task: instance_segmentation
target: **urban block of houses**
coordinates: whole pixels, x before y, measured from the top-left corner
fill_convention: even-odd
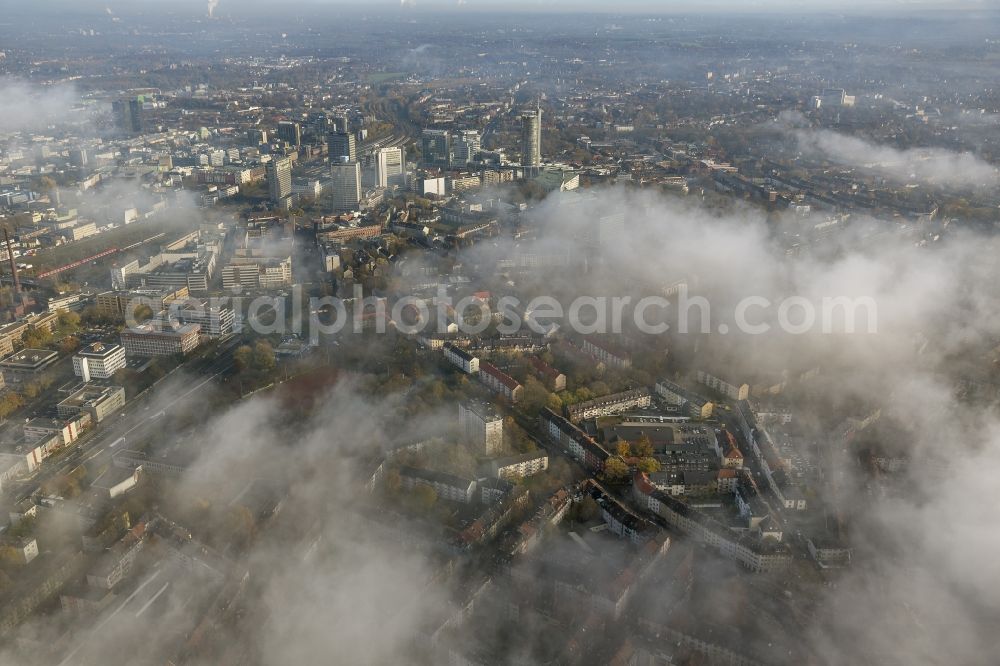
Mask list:
[[[566,449],[574,458],[593,472],[598,472],[602,470],[606,461],[612,455],[592,438],[574,424],[550,409],[545,407],[539,415],[541,429],[549,439]]]
[[[735,532],[705,513],[697,510],[690,505],[657,489],[644,473],[638,472],[633,479],[633,498],[640,505],[659,516],[671,527],[679,530],[718,550],[721,555],[735,560],[752,571],[760,572],[784,569],[793,559],[787,545],[772,538],[762,538],[750,532]]]
[[[553,392],[559,392],[565,390],[566,386],[566,376],[562,373],[539,358],[534,356],[529,356],[528,361],[539,380],[545,385],[547,389]]]
[[[479,379],[487,388],[501,396],[508,402],[512,404],[519,402],[523,394],[523,389],[522,385],[506,373],[487,361],[481,361],[479,364]]]
[[[88,585],[100,589],[108,590],[112,589],[128,576],[134,566],[136,559],[145,547],[148,536],[145,523],[140,523],[126,533],[124,537],[104,554],[93,569],[86,576]]]
[[[698,370],[696,376],[698,382],[718,392],[732,400],[745,400],[749,398],[750,392],[750,388],[749,384],[728,377],[724,377],[701,370]]]
[[[640,517],[629,509],[621,502],[608,493],[599,483],[592,479],[588,479],[584,482],[583,491],[593,499],[599,507],[602,518],[612,533],[622,538],[627,539],[637,544],[643,543],[655,534],[656,528],[648,521]]]
[[[630,409],[648,408],[651,404],[651,395],[648,389],[640,388],[601,397],[572,405],[566,408],[570,421],[577,422],[583,420],[602,417],[620,413]]]
[[[461,530],[455,539],[455,543],[459,548],[466,549],[496,537],[500,530],[507,526],[516,515],[518,511],[526,506],[529,500],[529,494],[526,489],[519,487],[512,487],[500,500],[490,503],[482,514]]]
[[[491,470],[496,477],[506,479],[512,479],[528,477],[548,470],[548,455],[540,450],[517,455],[494,459],[490,462]]]
[[[477,480],[477,484],[480,494],[480,502],[487,505],[501,501],[515,489],[514,484],[504,479],[485,477]]]
[[[581,347],[582,351],[607,366],[622,369],[630,368],[632,364],[632,359],[630,354],[604,342],[588,336],[584,340]]]
[[[711,418],[714,406],[712,402],[707,399],[694,393],[667,379],[660,379],[655,386],[655,392],[666,402],[681,409],[694,419],[706,419]]]
[[[467,374],[477,374],[480,369],[480,362],[479,358],[450,342],[447,342],[442,345],[442,350],[444,358]]]
[[[476,481],[441,472],[404,466],[399,471],[402,485],[406,490],[411,490],[418,484],[428,485],[436,491],[438,498],[457,502],[470,503],[475,495],[476,487]]]

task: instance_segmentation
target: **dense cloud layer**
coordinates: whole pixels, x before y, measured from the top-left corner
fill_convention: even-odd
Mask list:
[[[995,344],[1000,334],[996,239],[956,232],[927,247],[897,239],[869,245],[852,236],[835,252],[788,257],[772,243],[766,218],[750,209],[719,215],[678,200],[627,190],[600,190],[582,207],[552,198],[532,214],[544,230],[539,240],[477,247],[462,259],[471,268],[503,253],[560,251],[590,221],[623,211],[627,233],[608,236],[588,272],[559,270],[541,284],[515,282],[518,288],[564,296],[632,291],[685,277],[722,312],[749,295],[777,301],[789,295],[871,297],[878,306],[878,334],[719,336],[704,347],[698,362],[723,349],[735,371],[773,370],[789,364],[822,366],[819,411],[847,402],[885,406],[886,414],[906,426],[915,463],[903,491],[884,498],[869,488],[857,461],[840,458],[841,492],[829,495],[845,515],[852,515],[856,562],[835,588],[824,588],[810,628],[809,641],[823,664],[983,663],[1000,609],[1000,570],[993,555],[1000,543],[991,526],[990,509],[1000,501],[1000,488],[991,472],[1000,453],[1000,425],[991,406],[967,406],[956,398],[955,385]],[[290,427],[284,420],[280,403],[253,398],[230,409],[197,431],[204,450],[179,494],[196,498],[204,487],[236,489],[258,477],[291,486],[281,512],[301,528],[291,539],[284,532],[264,533],[248,558],[258,614],[233,638],[264,663],[356,662],[412,662],[412,643],[446,606],[447,585],[432,581],[436,567],[418,527],[403,533],[390,518],[370,515],[359,500],[357,453],[391,440],[384,415],[398,413],[401,397],[361,398],[356,384],[346,381],[324,396],[313,420]],[[115,635],[170,635],[163,628],[131,616],[116,618]],[[409,424],[411,430],[435,430],[454,416],[434,413]],[[120,652],[95,648],[95,663],[124,663]],[[572,252],[594,252],[589,243],[571,243]]]
[[[816,653],[825,663],[981,663],[990,650],[991,628],[1000,617],[1000,569],[991,555],[1000,545],[1000,539],[989,529],[991,508],[1000,502],[1000,488],[992,471],[1000,452],[1000,425],[992,399],[970,406],[956,396],[963,381],[992,382],[989,365],[1000,337],[1000,302],[994,288],[1000,274],[994,258],[1000,250],[998,238],[955,230],[929,246],[895,233],[890,222],[879,223],[890,235],[875,241],[845,231],[840,247],[788,257],[771,242],[765,217],[749,210],[720,217],[679,202],[631,192],[605,191],[586,205],[587,219],[625,211],[629,234],[611,238],[602,251],[612,268],[591,279],[576,272],[547,280],[548,288],[573,293],[606,293],[608,279],[629,294],[628,285],[655,285],[684,276],[711,298],[714,331],[717,303],[723,311],[747,296],[763,296],[774,302],[797,295],[817,304],[823,297],[871,298],[877,306],[878,333],[825,334],[815,329],[800,336],[774,331],[766,336],[715,336],[695,363],[719,364],[736,374],[818,366],[823,370],[809,391],[823,398],[798,418],[830,421],[839,405],[852,404],[858,410],[884,406],[884,420],[902,424],[913,463],[902,489],[887,497],[869,483],[861,462],[836,455],[838,487],[826,489],[835,510],[854,519],[851,531],[858,558],[837,588],[825,588],[810,635]],[[566,234],[578,233],[585,222],[575,208],[552,200],[536,213],[548,231],[539,244],[554,250]],[[942,177],[937,171],[923,171],[926,178]],[[988,173],[970,158],[975,173]],[[830,446],[838,445],[828,430]]]
[[[795,133],[800,150],[813,157],[818,157],[847,166],[862,168],[878,173],[897,183],[913,183],[955,188],[970,188],[982,186],[996,186],[1000,181],[997,168],[971,153],[962,153],[939,148],[918,148],[900,149],[825,129],[813,130],[798,129]]]
[[[56,85],[45,87],[40,87],[18,79],[3,77],[0,81],[0,134],[43,130],[53,124],[88,120],[88,115],[81,107],[79,93],[73,85]]]

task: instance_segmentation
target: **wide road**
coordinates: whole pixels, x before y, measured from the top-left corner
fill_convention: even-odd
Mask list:
[[[12,486],[8,493],[16,502],[32,495],[48,480],[70,472],[79,465],[86,463],[96,469],[108,463],[116,450],[134,447],[170,421],[171,413],[190,401],[195,400],[212,387],[218,378],[232,369],[234,345],[223,347],[217,357],[208,365],[199,371],[199,377],[192,385],[178,386],[181,374],[187,366],[180,366],[166,375],[140,394],[127,400],[125,407],[107,418],[80,438],[70,450],[42,463],[34,475]]]

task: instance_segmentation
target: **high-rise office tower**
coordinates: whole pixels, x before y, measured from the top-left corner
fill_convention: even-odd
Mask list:
[[[541,119],[542,113],[539,107],[523,113],[521,117],[522,127],[521,142],[522,158],[522,167],[537,169],[541,164]]]
[[[402,147],[390,147],[380,149],[377,154],[377,182],[379,187],[387,187],[391,185],[405,186],[405,156]]]
[[[256,129],[249,129],[247,132],[247,144],[255,147],[268,142],[268,138],[266,130]]]
[[[274,203],[278,203],[292,194],[292,160],[288,157],[272,159],[267,165],[266,169],[269,188],[270,200]]]
[[[331,163],[331,172],[332,182],[331,186],[332,196],[332,207],[334,212],[347,212],[357,210],[361,197],[361,173],[360,164],[355,161],[350,161],[342,158],[339,162]]]
[[[301,147],[301,127],[298,122],[284,121],[278,123],[277,132],[277,138],[282,141],[297,148]]]
[[[144,131],[143,114],[143,102],[138,99],[130,99],[128,105],[130,125],[131,125],[131,131],[135,133],[141,133]]]
[[[350,132],[350,122],[347,115],[338,115],[333,118],[333,131],[346,134]]]
[[[462,130],[453,142],[452,157],[452,165],[462,167],[473,161],[476,155],[481,149],[481,138],[479,132],[474,130]]]
[[[354,134],[337,131],[329,133],[327,138],[329,159],[331,163],[340,162],[344,157],[349,161],[356,161],[357,157],[356,140]]]
[[[87,149],[84,147],[78,147],[69,150],[68,155],[70,164],[75,167],[79,168],[83,168],[87,166],[89,161],[89,155]]]
[[[366,153],[359,161],[361,169],[361,182],[363,190],[369,190],[379,186],[378,180],[377,155],[374,153]]]
[[[113,102],[113,112],[118,126],[126,132],[136,134],[142,133],[143,129],[143,102],[137,98],[127,100],[120,100]]]
[[[330,120],[328,114],[322,111],[310,113],[307,121],[309,132],[314,138],[314,141],[323,139],[329,130]]]
[[[421,149],[423,157],[423,161],[428,164],[443,165],[449,165],[451,158],[451,138],[449,133],[445,130],[426,129],[422,131],[421,144]]]

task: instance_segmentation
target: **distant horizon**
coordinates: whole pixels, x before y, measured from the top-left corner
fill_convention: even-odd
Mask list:
[[[913,15],[932,12],[972,12],[1000,10],[1000,0],[964,0],[957,2],[934,0],[856,0],[808,2],[793,2],[789,0],[754,0],[748,3],[729,0],[708,0],[695,4],[681,0],[630,0],[620,3],[591,0],[445,0],[291,0],[278,6],[268,0],[219,0],[214,3],[217,17],[248,11],[255,13],[284,13],[297,6],[317,9],[323,7],[370,12],[443,12],[456,13],[461,12],[507,14],[523,13],[542,14],[577,13],[583,15],[688,15],[693,16],[715,14],[747,15],[780,13],[789,15],[834,14],[842,15],[891,14]],[[109,13],[127,15],[158,9],[168,10],[172,14],[186,12],[207,14],[208,2],[203,0],[53,0],[49,2],[7,9],[9,13],[43,15],[56,11],[105,15]]]

